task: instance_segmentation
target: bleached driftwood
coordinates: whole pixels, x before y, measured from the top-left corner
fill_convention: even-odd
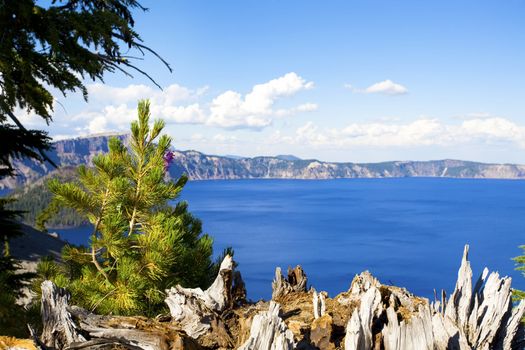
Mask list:
[[[228,348],[233,342],[219,314],[232,305],[232,294],[233,262],[231,256],[226,256],[221,265],[219,273],[213,284],[205,292],[200,289],[189,289],[177,286],[168,291],[169,295],[166,300],[172,314],[172,319],[178,323],[174,327],[167,324],[160,324],[156,321],[138,317],[116,317],[95,315],[81,308],[68,306],[69,294],[49,281],[42,283],[42,306],[44,330],[42,337],[43,343],[48,347],[59,349],[67,347],[71,349],[96,349],[109,348],[117,346],[134,349],[161,350],[169,350],[179,343],[181,349],[187,345],[197,349],[196,343],[177,330],[178,325],[191,337],[196,339],[200,337],[199,341],[203,346]],[[237,298],[242,299],[245,294],[244,285],[239,273],[236,277],[237,286],[234,290]]]
[[[293,349],[295,345],[294,341],[293,334],[288,328],[280,316],[280,305],[272,300],[269,306],[269,310],[258,314],[253,319],[249,339],[237,350],[289,350]]]
[[[201,288],[185,288],[178,286],[169,290],[166,290],[168,296],[165,301],[169,306],[173,316],[173,311],[177,311],[178,305],[171,303],[170,296],[177,293],[182,292],[187,295],[195,296],[198,300],[202,301],[207,308],[213,311],[220,312],[230,305],[231,299],[231,293],[233,264],[233,260],[231,256],[227,255],[222,262],[220,266],[218,275],[211,286],[203,292]]]
[[[80,328],[90,336],[90,343],[74,343],[69,345],[69,349],[80,349],[93,346],[109,346],[119,344],[122,346],[131,347],[148,350],[168,350],[170,341],[168,335],[161,332],[157,331],[152,327],[146,331],[138,328],[139,319],[128,317],[117,317],[96,315],[78,307],[70,307],[71,312],[78,321]]]
[[[278,350],[291,349],[296,346],[307,349],[317,346],[326,349],[335,349],[344,345],[345,349],[426,350],[502,350],[523,349],[525,345],[525,329],[521,320],[525,312],[525,300],[514,308],[512,301],[511,279],[485,269],[474,286],[466,245],[455,288],[448,301],[443,291],[441,300],[433,303],[413,295],[403,288],[383,285],[367,271],[355,277],[348,292],[342,293],[334,299],[329,299],[325,292],[318,293],[312,289],[312,295],[305,294],[306,276],[301,268],[290,269],[286,280],[277,268],[273,296],[280,299],[286,316],[280,315],[281,305],[272,301],[266,311],[267,303],[247,304],[236,302],[235,298],[244,299],[245,291],[240,274],[234,274],[232,257],[226,257],[212,286],[205,291],[177,286],[169,290],[166,300],[171,312],[171,323],[139,317],[120,317],[95,315],[75,306],[68,306],[69,294],[48,281],[42,284],[42,306],[44,330],[42,334],[42,346],[57,349],[102,349],[118,348],[154,350],[183,349],[231,349],[242,343],[241,350]],[[290,297],[281,297],[298,292]]]
[[[74,342],[81,342],[86,340],[82,334],[78,326],[74,321],[71,314],[68,310],[68,303],[70,299],[70,294],[64,289],[58,287],[50,281],[44,281],[41,285],[42,294],[41,305],[43,331],[41,336],[41,340],[46,347],[60,349]]]
[[[355,308],[346,328],[345,349],[370,349],[381,346],[386,350],[445,350],[450,349],[469,350],[473,349],[486,350],[502,350],[521,349],[525,346],[523,325],[520,321],[525,312],[525,300],[513,309],[512,298],[511,279],[507,277],[500,278],[497,272],[489,273],[486,268],[473,289],[472,286],[472,272],[468,258],[468,246],[465,246],[462,262],[458,274],[456,288],[447,302],[443,292],[441,301],[430,305],[427,299],[415,297],[403,289],[390,286],[382,286],[368,274],[362,274],[354,279],[347,299],[341,297],[339,302],[349,303],[358,300],[360,306]]]
[[[317,292],[316,290],[312,288],[313,296],[313,307],[314,319],[318,319],[326,314],[326,305],[325,300],[327,296],[326,292],[322,291],[318,293]]]
[[[393,306],[386,308],[387,322],[381,333],[383,340],[385,350],[416,350],[427,350],[440,349],[435,344],[433,335],[432,322],[429,305],[422,304],[417,306],[417,312],[411,315],[410,319],[399,321],[398,315]],[[453,346],[444,349],[459,349]]]
[[[228,254],[221,263],[219,273],[214,282],[208,289],[204,291],[199,288],[184,288],[178,285],[166,291],[167,295],[165,301],[169,308],[172,318],[179,323],[189,336],[193,338],[198,338],[210,330],[212,323],[217,322],[217,313],[222,311],[227,307],[231,305],[232,299],[231,291],[232,283],[233,260]]]
[[[369,271],[365,271],[360,274],[355,276],[351,284],[350,291],[349,289],[350,294],[354,296],[363,294],[367,291],[372,287],[380,288],[381,284],[376,278],[371,275]]]
[[[172,318],[191,338],[196,339],[204,346],[210,348],[219,347],[226,348],[232,345],[233,341],[221,316],[226,310],[230,310],[235,304],[242,304],[242,300],[245,296],[244,284],[239,273],[234,275],[234,263],[231,256],[227,255],[221,263],[218,274],[213,284],[205,291],[199,288],[184,288],[179,285],[166,290],[167,294],[165,301],[169,308]],[[235,285],[232,285],[235,278]]]
[[[374,317],[378,317],[382,313],[381,296],[379,291],[375,286],[371,286],[362,296],[360,306],[354,310],[346,329],[345,344],[345,349],[357,349],[362,350],[371,349],[373,344],[372,333],[372,324]]]
[[[469,248],[466,244],[459,273],[455,289],[442,311],[445,317],[453,320],[471,347],[475,349],[510,349],[524,339],[514,339],[518,332],[523,326],[518,320],[522,318],[525,310],[525,299],[513,310],[511,282],[511,277],[500,278],[497,272],[490,273],[486,267],[472,290],[472,272],[468,258]]]
[[[58,287],[50,281],[43,281],[42,286],[42,302],[43,332],[40,339],[33,334],[34,341],[38,348],[43,348],[40,343],[41,341],[46,348],[53,349],[112,349],[116,348],[129,349],[159,350],[182,349],[190,348],[197,349],[198,345],[182,333],[168,326],[164,326],[155,321],[140,317],[102,316],[93,314],[79,307],[68,305],[70,295],[63,289]]]
[[[242,278],[241,272],[237,270],[233,270],[233,284],[231,294],[232,302],[233,306],[238,306],[243,305],[247,303],[247,293],[245,284]]]
[[[282,275],[280,267],[277,267],[275,273],[275,278],[272,284],[272,300],[276,300],[281,297],[294,292],[305,292],[307,287],[307,277],[303,270],[301,266],[298,265],[293,269],[289,267],[287,276],[286,280]]]

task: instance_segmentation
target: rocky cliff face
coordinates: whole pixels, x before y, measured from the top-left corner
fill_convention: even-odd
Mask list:
[[[227,157],[208,155],[195,151],[175,151],[174,161],[170,169],[171,177],[177,177],[184,173],[194,180],[225,179],[275,178],[286,179],[314,179],[359,178],[408,177],[444,177],[467,178],[499,178],[514,179],[525,178],[525,165],[503,164],[488,164],[456,160],[418,161],[399,161],[376,163],[340,163],[324,162],[316,160],[304,160],[289,156],[242,158]],[[107,143],[110,136],[115,136],[126,140],[126,135],[120,134],[110,135],[102,135],[65,140],[55,142],[55,148],[48,156],[61,166],[73,166],[81,164],[90,164],[93,156],[100,152],[107,152]],[[28,160],[16,162],[18,176],[0,181],[0,188],[10,189],[33,182],[54,170],[49,164],[42,164]]]

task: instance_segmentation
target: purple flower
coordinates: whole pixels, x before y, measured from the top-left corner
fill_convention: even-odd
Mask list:
[[[174,158],[174,154],[172,151],[168,151],[163,157],[164,161],[164,170],[165,172],[168,170],[169,166],[172,162]]]

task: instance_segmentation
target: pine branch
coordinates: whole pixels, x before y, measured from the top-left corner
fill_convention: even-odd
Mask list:
[[[97,233],[103,216],[108,197],[109,197],[109,185],[106,189],[106,190],[100,212],[93,230],[92,236],[96,238],[96,233]],[[111,283],[108,275],[107,274],[100,265],[97,258],[97,254],[95,251],[95,247],[92,243],[91,250],[92,262],[100,273],[103,275],[107,282]]]
[[[151,53],[157,57],[168,69],[171,73],[173,71],[169,63],[160,56],[157,52],[150,48],[146,46],[135,41],[131,44],[139,48],[145,50]],[[115,32],[111,33],[117,38],[122,40],[125,41],[125,38],[121,35]]]
[[[10,118],[23,132],[28,133],[30,132],[21,124],[21,123],[18,119],[10,110],[6,110],[7,113]],[[50,163],[53,167],[58,168],[58,167],[47,155],[41,148],[38,148],[38,151],[42,158],[46,161]]]

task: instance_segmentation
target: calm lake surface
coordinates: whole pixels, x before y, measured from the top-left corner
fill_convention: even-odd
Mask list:
[[[525,278],[514,270],[515,265],[511,258],[522,253],[518,246],[525,243],[525,181],[427,178],[390,179],[291,180],[262,180],[194,181],[187,184],[180,198],[188,201],[190,210],[203,221],[204,230],[215,238],[215,253],[219,254],[225,247],[232,246],[251,299],[267,298],[271,297],[271,284],[276,266],[281,266],[285,271],[288,266],[302,265],[312,285],[318,290],[327,290],[331,296],[347,290],[354,275],[367,269],[383,283],[399,285],[418,295],[433,297],[433,289],[453,291],[464,244],[470,244],[470,258],[476,279],[484,267],[513,277],[513,286],[525,290]],[[85,243],[89,232],[84,228],[59,231],[62,237],[74,243]]]

